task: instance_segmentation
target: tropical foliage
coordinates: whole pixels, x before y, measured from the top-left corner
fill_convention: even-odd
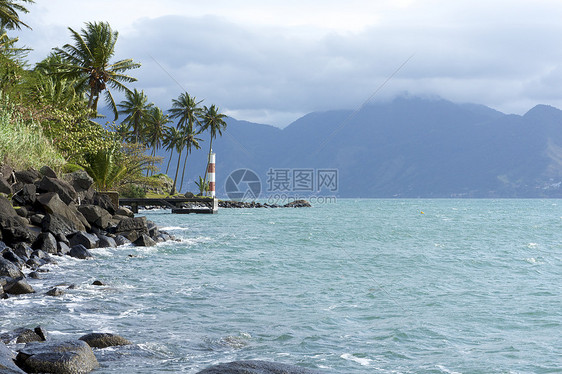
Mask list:
[[[97,111],[100,95],[104,93],[106,102],[112,110],[117,120],[118,111],[110,88],[126,92],[130,91],[124,84],[135,82],[135,78],[124,74],[126,71],[140,67],[140,64],[136,63],[131,59],[126,59],[114,62],[110,61],[115,53],[115,47],[118,37],[118,33],[112,30],[109,24],[105,22],[86,23],[86,28],[81,30],[81,33],[69,28],[74,44],[66,44],[61,48],[55,48],[56,53],[62,58],[63,62],[57,66],[58,70],[56,74],[61,78],[76,80],[76,86],[78,90],[88,92],[88,108]]]
[[[28,13],[27,8],[21,3],[33,3],[33,0],[0,0],[0,29],[7,29],[12,30],[17,29],[21,29],[21,25],[30,28],[27,24],[25,24],[20,18],[19,13]]]
[[[212,148],[214,139],[222,134],[226,126],[225,117],[215,105],[201,107],[202,102],[185,91],[172,101],[168,110],[157,107],[142,89],[127,86],[137,80],[127,74],[141,65],[130,59],[114,60],[119,35],[105,22],[88,22],[79,32],[70,28],[70,42],[56,49],[33,67],[26,62],[29,49],[18,46],[18,38],[8,34],[29,26],[20,19],[20,15],[28,13],[26,6],[33,0],[0,0],[0,162],[19,168],[33,167],[40,168],[44,163],[60,170],[69,170],[81,166],[93,177],[97,188],[101,190],[115,188],[125,193],[138,195],[162,185],[161,178],[148,177],[157,171],[162,159],[156,156],[159,149],[167,151],[166,175],[173,157],[177,157],[174,180],[167,179],[166,188],[172,193],[182,189],[188,172],[188,157],[194,149],[201,149],[202,133],[208,131],[210,136],[209,152]],[[113,122],[102,125],[97,113],[100,98],[104,98],[114,115]],[[204,194],[208,188],[206,174],[195,183]],[[121,100],[117,105],[113,95],[118,92]]]
[[[37,122],[24,120],[14,104],[4,95],[0,91],[0,163],[8,164],[15,168],[24,169],[31,167],[39,169],[43,165],[49,165],[58,170],[64,163],[64,159],[43,132],[41,126]]]

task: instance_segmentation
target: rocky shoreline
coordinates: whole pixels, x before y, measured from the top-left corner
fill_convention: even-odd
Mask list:
[[[23,294],[35,294],[39,297],[55,297],[64,295],[65,290],[59,286],[51,289],[43,294],[37,294],[27,279],[39,278],[43,265],[55,263],[58,256],[69,256],[86,260],[93,257],[90,250],[96,248],[115,247],[127,244],[138,246],[152,246],[168,240],[176,240],[173,236],[158,229],[155,223],[143,217],[136,217],[131,210],[114,205],[107,195],[94,191],[92,179],[83,170],[59,176],[47,166],[39,170],[16,171],[4,166],[0,171],[0,303]],[[88,333],[75,340],[62,340],[50,339],[48,332],[40,326],[32,328],[13,326],[12,331],[0,332],[0,373],[87,373],[99,367],[95,352],[108,347],[134,344],[121,336],[109,333]],[[266,374],[282,373],[293,374],[313,374],[318,372],[296,366],[262,361],[239,361],[212,366],[200,372],[207,373],[241,374],[245,373]],[[256,203],[225,202],[228,208],[272,208],[281,206]],[[311,206],[306,201],[295,201],[283,207],[302,207]],[[94,285],[104,285],[99,281],[94,281]]]
[[[219,200],[219,208],[296,208],[311,207],[311,205],[308,201],[300,199],[302,200],[295,200],[283,205],[265,203],[261,203],[253,201],[251,202],[231,201],[227,201]]]
[[[137,246],[152,246],[159,242],[176,239],[167,233],[159,230],[154,222],[149,221],[144,217],[137,217],[128,209],[115,206],[108,196],[94,191],[92,179],[83,170],[58,177],[54,171],[46,166],[40,170],[15,171],[6,167],[1,167],[0,175],[0,298],[4,299],[37,293],[27,279],[38,278],[44,264],[55,263],[58,256],[69,256],[81,259],[92,258],[91,248],[115,247],[131,243]],[[32,329],[14,326],[13,330],[0,333],[0,373],[42,372],[47,373],[86,373],[99,366],[92,349],[100,349],[116,345],[133,344],[126,339],[114,334],[91,333],[74,340],[58,341],[49,339],[49,335],[40,325]],[[58,286],[37,297],[62,296],[66,291]],[[17,351],[13,351],[7,346],[18,346]],[[95,284],[104,284],[96,280]]]

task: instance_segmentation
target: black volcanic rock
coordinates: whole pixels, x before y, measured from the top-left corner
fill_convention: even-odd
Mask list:
[[[35,343],[28,343],[24,348],[20,350],[16,357],[16,363],[27,372],[39,372],[67,374],[87,373],[100,366],[90,346],[84,342],[79,340],[71,341],[59,341]]]
[[[232,362],[215,365],[198,372],[197,374],[321,374],[322,372],[297,366],[265,361],[236,361]]]

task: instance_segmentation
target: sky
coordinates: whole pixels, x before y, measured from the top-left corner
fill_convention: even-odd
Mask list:
[[[562,0],[454,0],[158,0],[36,0],[20,18],[33,28],[14,33],[23,45],[33,49],[29,56],[29,63],[40,61],[54,48],[72,42],[68,28],[80,31],[86,22],[107,21],[119,34],[114,61],[130,57],[143,66],[128,73],[139,80],[130,87],[144,90],[150,100],[165,110],[171,107],[171,101],[186,91],[208,106],[216,104],[223,113],[238,119],[284,127],[309,112],[339,109],[356,109],[367,103],[382,102],[403,94],[445,98],[454,102],[483,104],[506,113],[523,114],[538,103],[562,108]]]

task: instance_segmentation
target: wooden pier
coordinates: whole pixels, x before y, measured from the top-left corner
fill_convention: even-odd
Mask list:
[[[174,214],[187,214],[191,213],[202,214],[214,214],[218,212],[218,200],[215,198],[196,198],[119,198],[119,205],[129,205],[134,213],[138,213],[138,207],[158,206],[171,209]],[[187,208],[182,208],[179,204],[188,203],[193,207]]]

